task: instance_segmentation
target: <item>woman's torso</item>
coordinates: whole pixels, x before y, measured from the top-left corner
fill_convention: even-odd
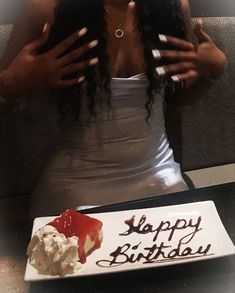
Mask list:
[[[146,89],[148,85],[148,81],[143,73],[129,78],[112,78],[111,87],[111,106],[104,102],[96,106],[96,113],[94,117],[91,117],[85,96],[82,101],[81,113],[77,122],[66,120],[63,121],[61,134],[56,149],[56,158],[51,165],[55,173],[65,173],[68,178],[70,177],[72,182],[79,180],[92,180],[97,178],[106,179],[110,177],[127,176],[144,171],[166,161],[173,154],[169,147],[165,132],[163,106],[163,99],[162,92],[155,93],[155,101],[151,109],[151,115],[147,119],[148,113],[145,106],[147,99]]]
[[[105,204],[185,189],[186,187],[182,179],[179,166],[174,161],[172,151],[169,146],[165,132],[163,106],[163,92],[154,93],[155,100],[151,110],[151,117],[147,120],[148,113],[145,106],[148,98],[146,92],[148,81],[144,74],[136,74],[144,71],[143,50],[136,23],[136,16],[134,12],[130,12],[123,25],[124,37],[118,40],[113,34],[115,26],[107,14],[108,32],[108,48],[110,72],[113,77],[111,83],[112,96],[110,106],[104,103],[97,106],[95,119],[89,121],[90,115],[85,96],[83,100],[78,123],[65,122],[56,148],[45,170],[38,188],[34,196],[35,201],[33,215],[40,214],[39,203],[48,202],[47,206],[51,208],[50,215],[53,206],[56,213],[66,207],[88,204]],[[47,214],[44,204],[41,213]],[[118,17],[118,11],[114,11],[114,15]]]
[[[65,121],[59,139],[51,157],[44,171],[38,187],[33,196],[32,211],[32,216],[55,214],[66,208],[82,205],[97,205],[108,204],[188,189],[182,179],[179,165],[174,162],[173,153],[169,146],[165,132],[163,106],[163,93],[155,93],[155,101],[151,109],[151,117],[146,122],[147,112],[145,107],[146,99],[146,88],[148,81],[143,74],[130,78],[113,78],[111,84],[112,93],[111,106],[104,103],[96,107],[96,117],[88,122],[90,115],[85,98],[79,120],[74,124]]]

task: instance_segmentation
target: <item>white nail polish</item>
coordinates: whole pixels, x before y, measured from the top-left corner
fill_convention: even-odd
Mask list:
[[[98,58],[94,58],[90,60],[89,65],[92,65],[90,66],[97,64],[99,60]]]
[[[162,76],[166,74],[165,69],[162,67],[158,67],[157,66],[156,71],[159,76]]]
[[[135,2],[132,0],[128,3],[129,8],[130,7],[134,7],[135,6]]]
[[[161,57],[160,51],[156,49],[152,50],[153,57],[157,59],[160,59]]]
[[[43,27],[42,33],[45,33],[48,27],[48,23],[45,23]]]
[[[90,42],[88,46],[90,49],[95,47],[96,45],[97,47],[98,41],[99,40],[94,40]]]
[[[78,33],[79,38],[80,37],[84,36],[87,32],[88,31],[87,27],[82,28]]]
[[[158,35],[160,41],[163,42],[167,43],[165,42],[167,42],[167,39],[165,35],[161,34]]]
[[[172,78],[171,79],[175,82],[179,82],[181,80],[175,75],[170,77]]]
[[[203,23],[203,20],[204,19],[200,18],[199,17],[198,22],[202,27]]]
[[[77,81],[79,83],[83,82],[85,80],[85,76],[80,76]]]

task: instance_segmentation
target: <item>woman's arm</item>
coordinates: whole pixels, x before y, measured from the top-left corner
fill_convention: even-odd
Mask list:
[[[187,37],[188,37],[188,40],[192,41],[193,39],[193,33],[191,25],[191,13],[189,4],[188,0],[181,0],[181,7],[184,18],[185,25]]]
[[[51,26],[54,21],[54,14],[53,12],[56,4],[55,0],[27,0],[22,12],[16,23],[14,24],[10,38],[7,47],[3,56],[1,59],[0,70],[5,69],[9,66],[12,61],[24,46],[30,43],[38,37],[39,37],[42,32],[44,24],[47,23]]]
[[[0,92],[1,100],[7,104],[13,102],[22,95],[46,88],[53,87],[64,87],[73,85],[84,80],[83,75],[70,79],[64,79],[65,76],[82,71],[86,67],[94,65],[99,61],[96,58],[79,62],[75,61],[88,50],[96,46],[98,42],[94,40],[72,51],[65,55],[62,54],[75,43],[77,39],[82,37],[87,33],[87,29],[83,28],[76,32],[47,52],[42,54],[38,53],[41,47],[48,39],[50,28],[54,20],[53,18],[55,5],[55,0],[28,0],[28,4],[23,14],[14,29],[3,59],[0,75]]]
[[[22,93],[21,87],[19,83],[20,80],[17,81],[17,74],[14,74],[14,70],[8,70],[14,60],[21,52],[25,47],[42,34],[45,23],[52,24],[53,22],[53,15],[52,11],[54,10],[55,0],[43,0],[39,1],[35,0],[27,0],[27,1],[19,18],[13,27],[9,42],[0,61],[0,94],[1,98],[0,102],[2,105],[11,103],[13,99]],[[24,59],[24,56],[19,56],[18,59]],[[20,68],[23,64],[19,66],[18,71],[24,68]]]

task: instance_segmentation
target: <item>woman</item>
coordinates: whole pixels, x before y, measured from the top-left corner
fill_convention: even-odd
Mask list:
[[[189,85],[198,78],[222,73],[226,63],[226,57],[215,45],[208,35],[203,32],[200,23],[195,26],[194,35],[199,43],[194,44],[190,41],[193,35],[190,29],[190,12],[187,0],[135,0],[85,0],[81,1],[69,0],[31,0],[20,22],[15,29],[5,57],[4,69],[1,73],[0,82],[2,104],[12,103],[23,94],[46,88],[55,88],[58,97],[57,102],[62,112],[61,133],[58,143],[49,160],[33,197],[32,214],[37,215],[57,213],[66,208],[85,204],[98,205],[184,190],[188,188],[182,178],[179,165],[175,162],[165,134],[163,108],[164,89],[172,83]]]

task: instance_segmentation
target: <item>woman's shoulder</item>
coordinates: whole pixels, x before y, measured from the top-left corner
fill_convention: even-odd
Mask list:
[[[184,16],[184,18],[186,30],[187,35],[189,39],[192,39],[192,35],[191,22],[191,14],[189,2],[188,0],[181,0],[181,6],[182,12]]]
[[[35,15],[36,17],[36,19],[43,18],[41,19],[45,22],[53,23],[54,19],[54,10],[57,5],[58,0],[27,0],[25,8],[25,11],[32,15],[32,16]],[[37,13],[37,17],[36,15]]]
[[[188,6],[189,8],[189,1],[187,0],[180,0],[182,8],[183,9],[187,9]]]
[[[8,66],[14,58],[24,46],[33,41],[40,35],[46,22],[51,26],[54,21],[54,11],[57,4],[57,0],[26,0],[23,8],[16,22],[13,27],[12,33],[6,49],[1,59],[1,68],[3,69],[8,67]]]

